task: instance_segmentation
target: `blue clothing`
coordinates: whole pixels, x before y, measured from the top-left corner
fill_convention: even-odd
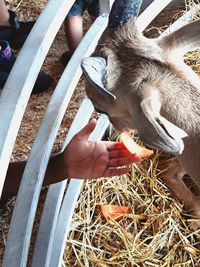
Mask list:
[[[108,26],[110,27],[114,27],[121,26],[127,22],[130,18],[134,16],[138,16],[140,9],[143,0],[124,0],[126,1],[119,0],[115,0],[112,7],[109,18],[109,22]],[[74,16],[83,15],[84,11],[88,11],[89,15],[96,17],[99,15],[99,1],[102,1],[100,0],[76,0],[69,12],[67,16]]]
[[[115,0],[112,7],[109,18],[109,22],[108,26],[111,27],[115,27],[124,25],[130,18],[134,16],[138,16],[142,2],[144,1],[142,0],[128,0],[124,1],[120,0]]]
[[[99,0],[77,0],[73,5],[70,10],[67,16],[78,16],[78,15],[82,16],[84,12],[85,11],[87,10],[89,14],[90,15],[96,17],[99,15]]]

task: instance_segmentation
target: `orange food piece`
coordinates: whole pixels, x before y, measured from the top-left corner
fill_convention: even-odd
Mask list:
[[[117,221],[121,220],[125,215],[129,213],[129,207],[125,206],[113,205],[100,205],[103,216],[107,219],[111,219],[111,218]]]
[[[136,154],[136,157],[141,158],[145,158],[149,157],[154,153],[153,150],[150,150],[141,146],[135,142],[134,141],[129,135],[127,132],[123,132],[120,137],[122,142],[131,154]]]

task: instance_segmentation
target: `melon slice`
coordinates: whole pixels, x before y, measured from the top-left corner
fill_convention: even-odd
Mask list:
[[[121,220],[125,215],[129,213],[129,207],[125,206],[113,205],[100,205],[101,209],[101,211],[104,217],[109,220],[109,219],[113,219],[117,221]]]
[[[141,146],[134,141],[127,132],[123,132],[120,137],[121,141],[125,146],[130,153],[134,154],[139,158],[145,158],[149,157],[154,153],[153,150],[150,150],[146,148]]]

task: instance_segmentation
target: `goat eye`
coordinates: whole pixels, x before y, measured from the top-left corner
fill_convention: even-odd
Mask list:
[[[99,52],[99,56],[105,58],[106,58],[105,55],[104,51],[100,50]]]
[[[95,111],[99,113],[107,115],[107,113],[95,107],[94,106]]]
[[[94,106],[95,111],[99,113],[102,113],[102,111],[95,107]]]

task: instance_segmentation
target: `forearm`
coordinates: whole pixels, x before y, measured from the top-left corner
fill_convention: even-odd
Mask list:
[[[26,161],[21,161],[19,162],[14,162],[10,163],[8,169],[5,181],[1,198],[1,201],[7,200],[9,198],[16,195],[20,184],[23,173],[24,170],[26,165]]]
[[[59,182],[67,178],[67,165],[64,158],[63,153],[59,153],[59,154],[52,155],[49,161],[45,176],[43,185],[48,185]]]
[[[26,161],[22,161],[18,162],[14,162],[10,163],[8,169],[3,189],[1,200],[6,200],[11,197],[17,195],[17,194],[20,184],[24,170],[26,165]],[[59,182],[66,178],[66,174],[65,173],[66,167],[64,164],[63,154],[61,153],[56,155],[51,156],[47,169],[45,176],[43,185],[47,185]]]

